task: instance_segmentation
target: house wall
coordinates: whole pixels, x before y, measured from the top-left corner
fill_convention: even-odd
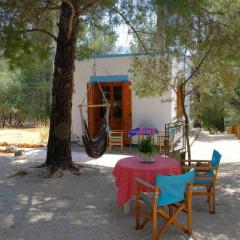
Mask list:
[[[176,114],[173,109],[173,102],[164,100],[172,98],[173,92],[169,91],[161,97],[157,97],[139,98],[132,91],[132,128],[140,127],[154,127],[161,130],[164,130],[165,123],[171,122]],[[86,95],[87,89],[87,84],[90,80],[90,76],[92,76],[93,59],[88,60],[80,61],[75,60],[74,87],[73,101],[72,114],[72,132],[74,135],[81,136],[81,123],[79,109],[79,104],[82,103],[83,99]],[[96,76],[111,75],[129,75],[129,81],[133,80],[129,72],[129,68],[131,67],[132,57],[124,55],[115,55],[107,57],[101,58],[96,58]],[[87,104],[87,98],[84,103]],[[85,116],[87,120],[87,117],[85,112]]]

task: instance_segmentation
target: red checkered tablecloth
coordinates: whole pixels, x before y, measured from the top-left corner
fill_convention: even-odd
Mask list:
[[[156,155],[155,158],[155,162],[151,163],[140,163],[139,157],[129,157],[119,160],[115,166],[113,170],[113,174],[115,177],[115,183],[118,188],[118,193],[117,202],[119,206],[120,206],[127,202],[131,197],[135,195],[136,187],[135,178],[138,177],[151,184],[155,184],[155,179],[156,175],[177,175],[181,174],[181,167],[179,161],[173,158],[169,157],[163,157]]]

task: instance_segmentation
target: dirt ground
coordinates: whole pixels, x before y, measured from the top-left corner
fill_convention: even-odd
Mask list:
[[[14,143],[27,143],[31,144],[36,143],[41,143],[41,133],[39,128],[28,128],[26,129],[0,129],[0,142],[4,142],[16,144]]]
[[[112,174],[112,169],[117,161],[124,156],[118,153],[105,153],[101,159],[89,159],[81,148],[73,152],[73,161],[86,165],[78,175],[70,172],[65,172],[60,177],[46,178],[46,170],[33,167],[45,162],[46,148],[26,151],[25,155],[18,157],[0,157],[0,240],[30,240],[34,239],[41,240],[130,240],[151,240],[151,229],[149,223],[143,230],[135,231],[134,203],[131,207],[130,215],[124,215],[123,209],[118,207],[116,202],[117,192]],[[181,233],[172,225],[162,239],[171,240],[240,240],[240,227],[240,179],[239,175],[240,165],[240,142],[236,137],[228,135],[211,136],[203,132],[194,143],[192,149],[194,158],[203,159],[210,159],[213,148],[219,150],[223,156],[219,172],[219,177],[217,185],[216,214],[208,214],[206,198],[193,198],[193,234],[189,236]],[[26,136],[20,133],[12,133],[12,137],[17,136]],[[163,220],[159,220],[159,224],[163,225]],[[0,131],[0,136],[4,133]]]

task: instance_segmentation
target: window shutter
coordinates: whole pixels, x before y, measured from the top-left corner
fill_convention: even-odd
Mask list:
[[[123,130],[125,130],[124,137],[124,142],[128,144],[130,143],[131,139],[128,138],[128,131],[132,129],[132,93],[130,88],[131,84],[131,82],[124,82],[123,85]]]
[[[100,120],[100,115],[99,108],[93,107],[89,107],[88,110],[88,127],[90,136],[93,137],[95,136],[99,128],[100,124],[99,118]],[[88,105],[99,104],[100,102],[100,92],[98,87],[97,84],[92,83],[88,83],[87,86],[88,91],[87,98]]]

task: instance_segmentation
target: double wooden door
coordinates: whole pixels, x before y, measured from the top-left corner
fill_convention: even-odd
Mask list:
[[[125,130],[125,135],[124,139],[125,143],[129,143],[127,136],[127,132],[131,129],[132,125],[132,117],[131,90],[129,87],[131,83],[129,82],[108,82],[106,83],[100,83],[101,88],[102,92],[101,91],[98,83],[88,83],[92,85],[90,86],[88,85],[89,90],[88,93],[88,104],[100,104],[105,103],[104,95],[110,105],[109,122],[110,128],[113,130]],[[93,137],[100,128],[103,120],[106,109],[105,107],[98,107],[94,108],[88,108],[88,124],[90,133]]]

